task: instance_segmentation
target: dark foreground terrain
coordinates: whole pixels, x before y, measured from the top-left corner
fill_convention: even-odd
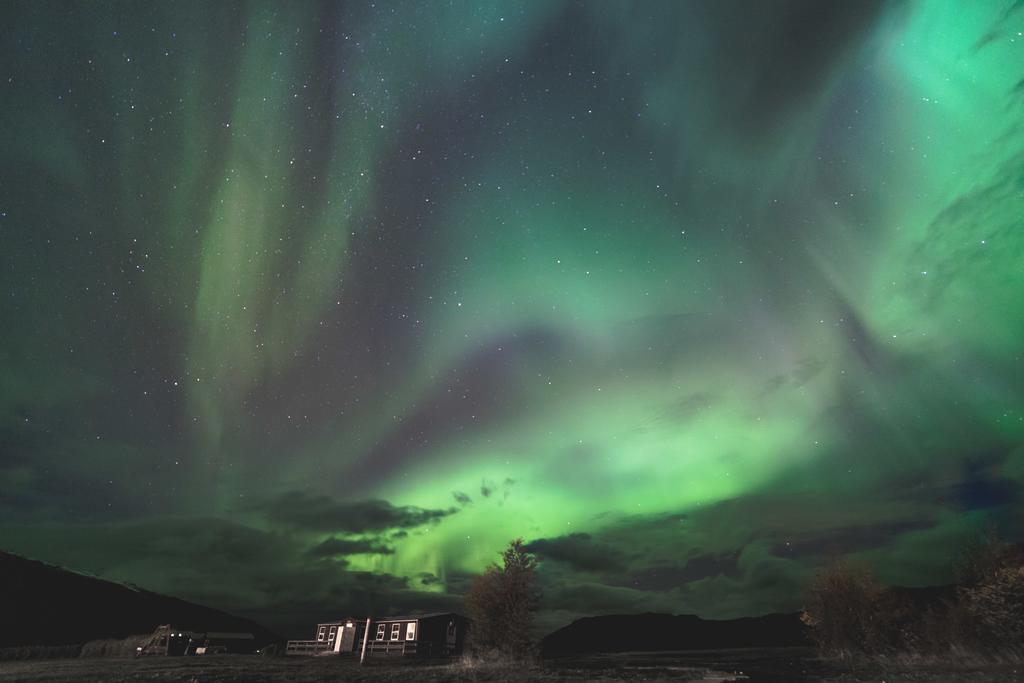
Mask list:
[[[969,683],[1024,682],[1024,668],[1019,665],[976,667],[962,665],[953,670],[947,665],[937,666],[898,664],[887,666],[872,665],[855,671],[822,662],[808,649],[779,648],[704,652],[627,653],[543,660],[540,664],[495,665],[470,661],[447,664],[424,664],[389,662],[359,667],[355,661],[332,658],[270,658],[255,656],[221,656],[182,658],[42,660],[0,663],[0,682],[21,681],[177,681],[196,683],[287,681],[302,683],[318,681],[526,681],[621,681],[643,680],[724,682],[729,681],[755,681],[779,683],[834,681],[838,683],[963,681]]]

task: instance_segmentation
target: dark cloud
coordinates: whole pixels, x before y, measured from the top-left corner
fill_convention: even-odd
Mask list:
[[[339,501],[327,496],[298,491],[291,491],[249,508],[263,515],[270,521],[309,531],[361,533],[416,527],[436,522],[456,512],[458,508],[438,509],[426,509],[413,506],[397,506],[380,499],[350,502]]]
[[[464,594],[469,588],[474,579],[478,576],[476,573],[457,570],[449,570],[443,578],[443,582],[448,593],[459,594]]]
[[[996,471],[996,466],[1008,456],[1008,452],[1003,451],[988,458],[980,457],[969,459],[964,463],[962,477],[950,486],[949,495],[955,505],[967,510],[985,510],[1019,502],[1024,494],[1024,488],[1018,481],[999,475]]]
[[[719,576],[734,578],[740,576],[738,561],[740,553],[736,551],[719,554],[705,554],[694,556],[681,565],[662,565],[645,567],[630,571],[621,578],[613,579],[612,584],[643,591],[669,591],[694,581]]]
[[[646,531],[658,529],[670,532],[678,531],[691,517],[690,513],[670,512],[653,515],[627,515],[621,516],[610,522],[610,528],[622,530],[628,533],[634,529],[641,529]]]
[[[902,534],[927,529],[934,525],[934,521],[926,520],[912,520],[833,528],[825,528],[810,532],[797,532],[789,539],[776,543],[771,552],[779,557],[798,557],[848,554],[876,548],[888,544]]]
[[[416,579],[421,585],[427,586],[440,585],[442,582],[440,578],[433,574],[428,572],[422,572],[416,575]]]
[[[998,508],[1015,505],[1024,497],[1024,486],[1017,480],[1005,475],[1003,469],[1013,447],[1001,444],[969,454],[954,455],[950,457],[951,465],[944,466],[938,465],[927,475],[917,472],[891,478],[879,487],[879,493],[899,500],[916,502],[924,505],[939,506],[968,511],[992,511]]]
[[[1015,504],[1021,500],[1024,489],[1017,481],[1007,478],[972,477],[964,481],[952,485],[952,495],[957,504],[967,510],[985,510],[996,507]]]
[[[360,554],[394,554],[394,549],[371,539],[348,539],[330,538],[309,549],[307,554],[313,557],[333,557]]]
[[[150,461],[163,457],[172,462],[180,458],[177,454],[161,445],[142,448],[130,443],[95,436],[82,440],[76,439],[60,430],[42,427],[34,418],[19,418],[16,423],[0,423],[0,518],[36,522],[73,516],[76,520],[94,522],[122,519],[161,512],[168,503],[175,506],[180,503],[165,487],[121,486],[126,481],[151,482],[156,475]],[[160,472],[160,481],[169,488],[177,483],[180,471]],[[63,412],[52,409],[46,422],[65,419]],[[115,496],[96,495],[112,486],[118,488]],[[118,472],[112,475],[109,468],[115,468]]]
[[[527,544],[526,549],[536,554],[542,559],[559,561],[581,571],[618,571],[624,568],[626,559],[624,555],[614,547],[594,541],[589,533],[573,533],[565,536],[538,539]]]

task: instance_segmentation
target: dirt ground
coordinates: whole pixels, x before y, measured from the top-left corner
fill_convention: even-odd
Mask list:
[[[222,656],[179,658],[113,659],[60,659],[0,663],[0,683],[19,681],[160,681],[194,683],[289,681],[308,683],[319,681],[429,681],[688,681],[714,683],[729,681],[792,683],[827,681],[836,683],[899,682],[930,683],[944,681],[963,681],[967,683],[1007,683],[1024,680],[1024,669],[1012,666],[951,669],[947,667],[886,667],[875,665],[853,671],[820,661],[809,651],[798,649],[670,653],[633,653],[547,660],[533,664],[496,665],[467,661],[438,664],[378,660],[362,668],[352,660],[326,657],[312,658],[273,658],[254,656]]]

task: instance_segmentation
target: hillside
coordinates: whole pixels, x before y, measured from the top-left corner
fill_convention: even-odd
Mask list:
[[[175,598],[80,574],[61,568],[0,551],[0,643],[0,647],[28,645],[58,645],[81,644],[95,639],[116,638],[152,632],[160,624],[170,624],[182,630],[251,632],[261,644],[281,640],[278,636],[252,621]]]
[[[800,622],[798,614],[777,614],[729,620],[705,620],[692,615],[676,615],[646,613],[630,615],[607,615],[580,619],[552,633],[543,639],[541,646],[545,655],[580,653],[721,649],[730,648],[799,646],[808,645],[807,628]]]

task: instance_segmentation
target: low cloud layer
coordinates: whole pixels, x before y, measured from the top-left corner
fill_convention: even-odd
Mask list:
[[[360,533],[412,528],[438,522],[444,518],[457,512],[458,508],[436,509],[425,509],[412,506],[395,506],[385,500],[369,500],[353,502],[341,501],[328,496],[299,491],[291,491],[279,495],[252,507],[269,521],[308,531]]]

